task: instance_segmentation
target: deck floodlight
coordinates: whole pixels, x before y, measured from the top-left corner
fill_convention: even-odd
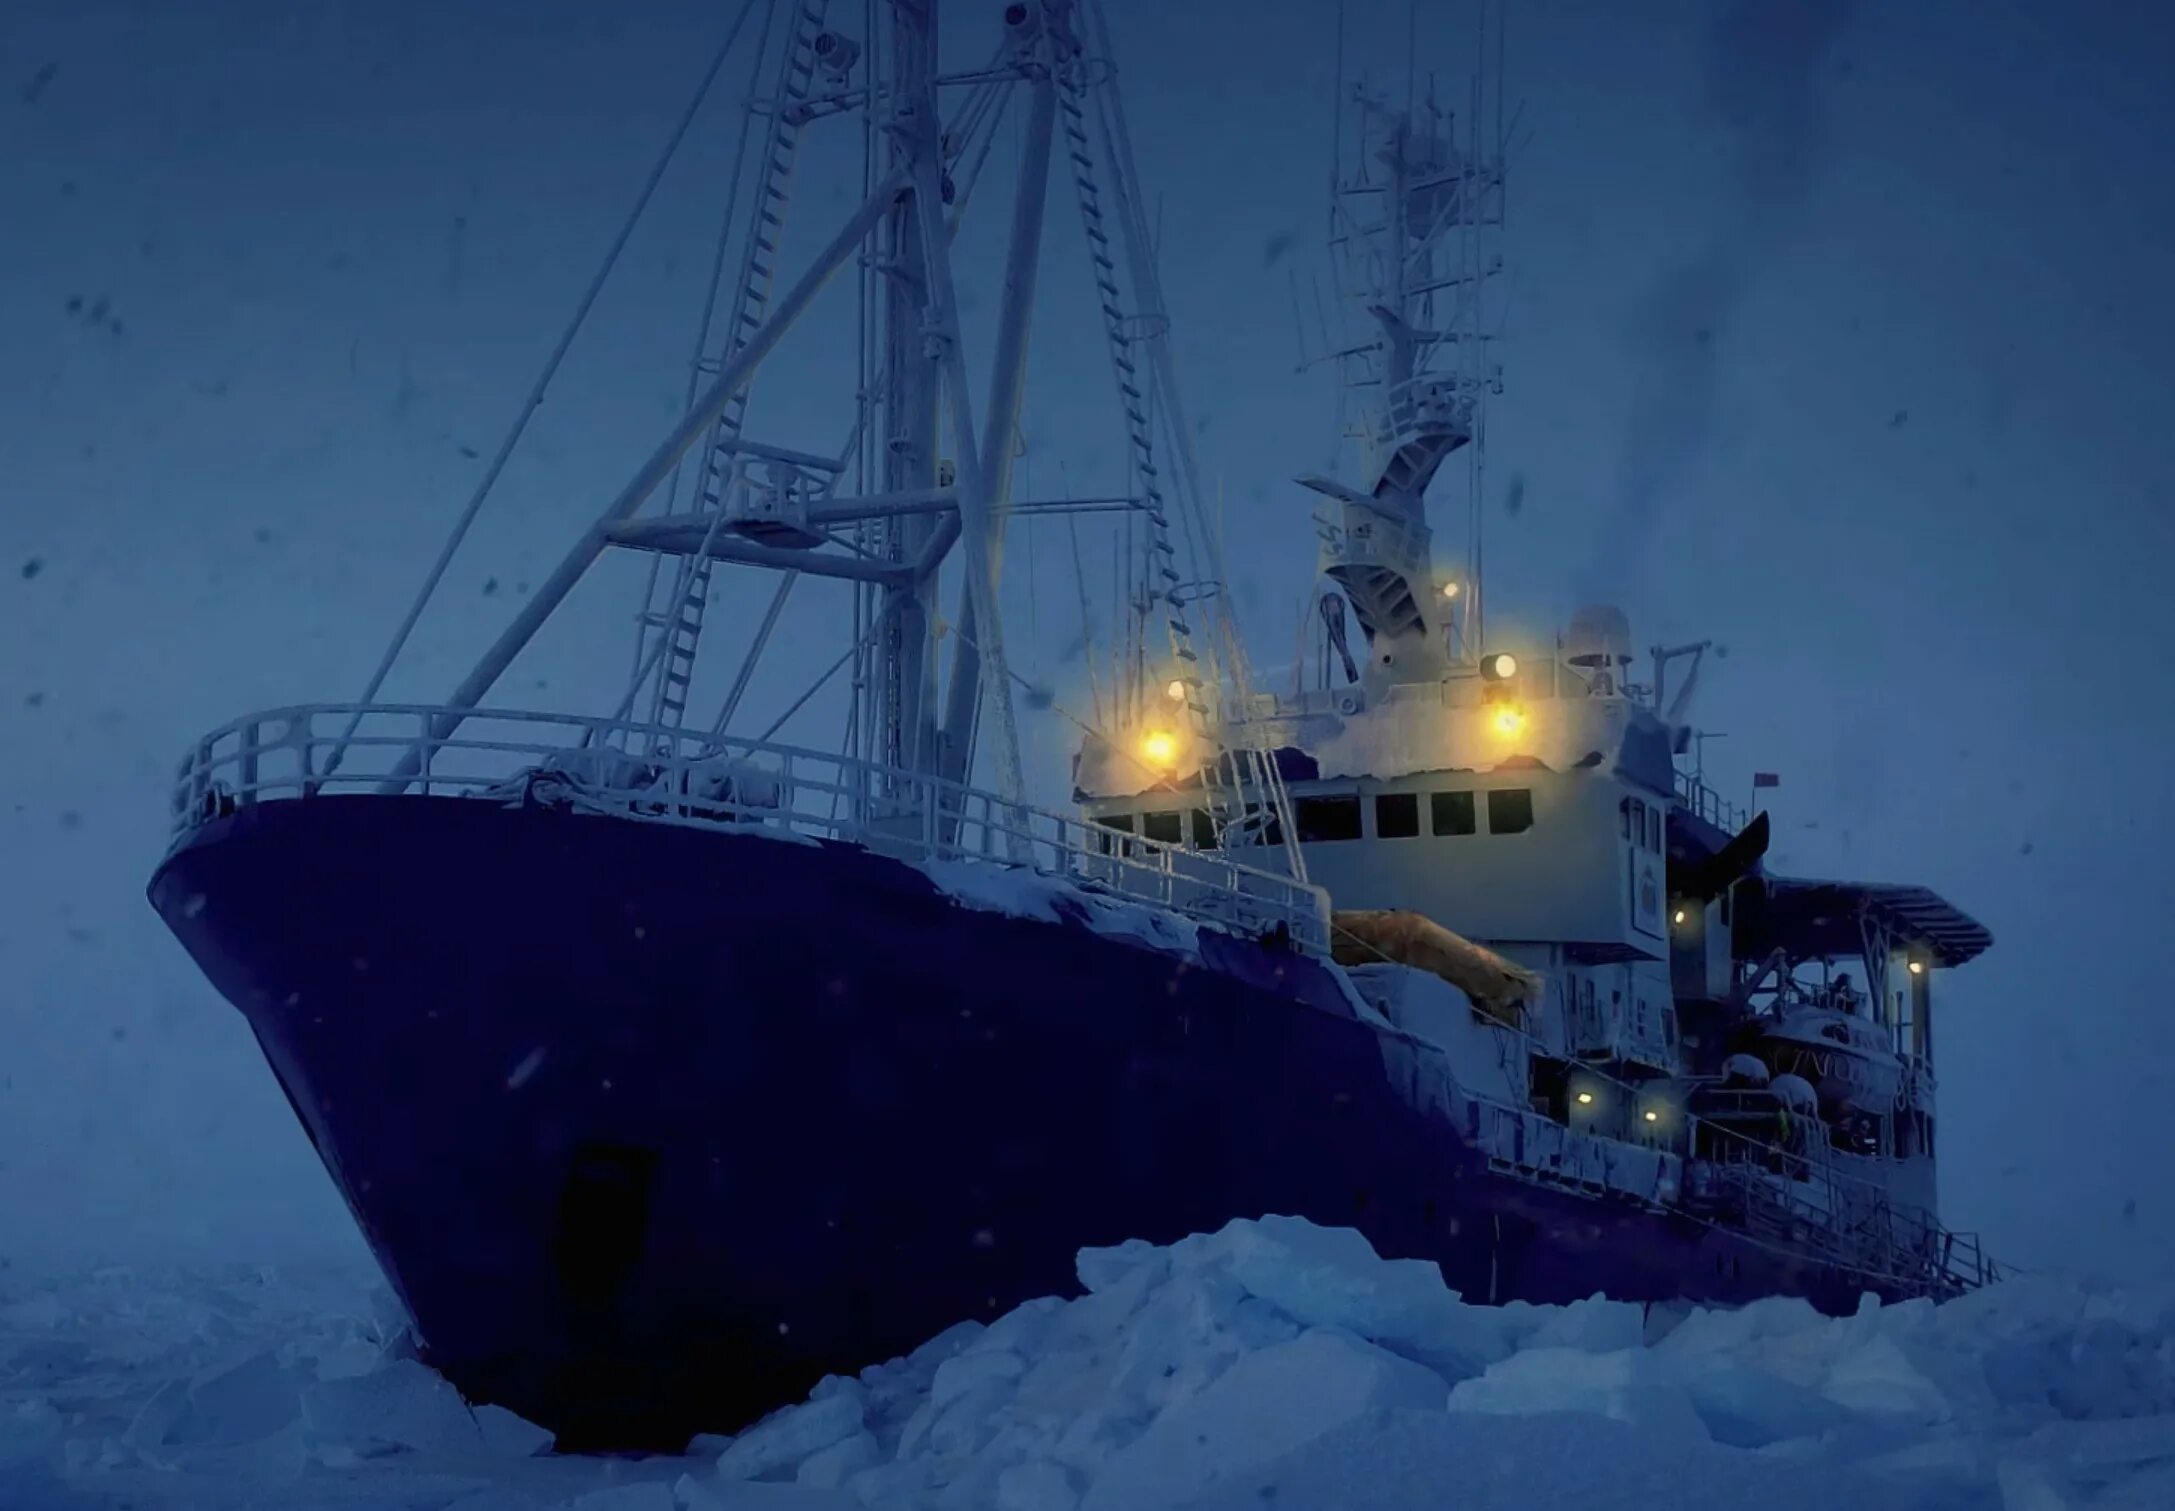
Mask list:
[[[1492,682],[1508,680],[1516,675],[1517,665],[1515,657],[1508,653],[1498,653],[1485,655],[1480,662],[1480,669],[1483,679]]]

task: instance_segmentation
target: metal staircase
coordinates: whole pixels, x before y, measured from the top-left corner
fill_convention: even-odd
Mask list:
[[[745,240],[731,312],[719,356],[698,362],[699,370],[714,375],[767,319],[801,136],[825,43],[835,41],[823,28],[827,0],[792,0],[792,15],[785,40],[776,89],[767,104],[768,126],[756,173],[752,221]],[[665,636],[649,722],[676,729],[683,721],[715,563],[707,548],[725,518],[725,501],[732,484],[749,392],[745,386],[730,401],[713,429],[704,460],[698,507],[710,520],[702,550],[680,559],[665,605],[646,608],[641,617],[643,633]]]

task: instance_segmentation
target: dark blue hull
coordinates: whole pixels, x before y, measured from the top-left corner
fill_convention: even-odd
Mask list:
[[[1870,1283],[1689,1220],[1493,1174],[1425,1087],[1444,1075],[1439,1057],[1355,1019],[1324,967],[1270,945],[1207,934],[1197,963],[1092,931],[961,907],[916,870],[863,850],[452,798],[352,796],[260,803],[203,826],[169,857],[150,886],[153,903],[216,985],[244,1014],[437,1365],[473,1398],[499,1401],[585,1445],[672,1446],[695,1429],[728,1429],[838,1373],[905,1352],[952,1323],[1075,1289],[1074,1251],[1137,1236],[1160,1242],[1270,1211],[1359,1228],[1384,1255],[1432,1259],[1469,1299],[1741,1300],[1782,1291],[1845,1310]]]

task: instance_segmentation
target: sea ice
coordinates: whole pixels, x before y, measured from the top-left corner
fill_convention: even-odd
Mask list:
[[[725,1479],[757,1479],[798,1464],[812,1454],[855,1436],[864,1426],[864,1396],[859,1390],[835,1394],[776,1412],[736,1438],[718,1460],[718,1473]]]
[[[1345,1332],[1320,1327],[1243,1357],[1198,1394],[1173,1403],[1135,1440],[1112,1456],[1082,1503],[1084,1511],[1147,1511],[1150,1507],[1181,1506],[1223,1479],[1271,1460],[1365,1412],[1394,1406],[1440,1411],[1449,1394],[1447,1383],[1432,1371]]]
[[[2032,1276],[1944,1305],[1869,1306],[1838,1320],[1782,1299],[1738,1309],[1466,1305],[1428,1264],[1382,1261],[1358,1235],[1272,1217],[1162,1246],[1134,1242],[1080,1253],[1081,1297],[1034,1300],[987,1325],[963,1322],[904,1357],[824,1381],[804,1401],[681,1459],[635,1463],[550,1456],[543,1430],[495,1407],[473,1408],[400,1346],[365,1281],[288,1282],[262,1274],[96,1276],[0,1293],[0,1509],[46,1511],[130,1504],[144,1511],[261,1506],[323,1511],[1108,1511],[1118,1508],[1526,1511],[1533,1506],[1733,1511],[2164,1511],[2175,1502],[2175,1304]]]
[[[439,1454],[480,1452],[484,1439],[478,1424],[457,1391],[440,1376],[415,1360],[395,1360],[371,1374],[318,1382],[301,1397],[301,1414],[314,1441],[345,1449],[362,1458],[417,1452]]]

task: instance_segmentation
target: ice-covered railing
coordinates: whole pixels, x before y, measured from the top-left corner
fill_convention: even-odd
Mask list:
[[[1818,1120],[1804,1119],[1801,1147],[1786,1147],[1765,1142],[1696,1116],[1694,1146],[1706,1155],[1687,1165],[1686,1204],[1756,1237],[1767,1238],[1944,1298],[2000,1279],[2000,1268],[1983,1252],[1977,1234],[1948,1231],[1925,1209],[1897,1201],[1884,1184],[1837,1168]]]
[[[1533,1111],[1471,1096],[1464,1106],[1465,1133],[1503,1173],[1545,1184],[1629,1197],[1659,1209],[1682,1210],[1724,1228],[1890,1282],[1906,1292],[1944,1298],[1993,1282],[2001,1273],[1972,1234],[1950,1232],[1921,1208],[1895,1202],[1881,1184],[1834,1168],[1821,1144],[1800,1151],[1766,1144],[1692,1115],[1691,1159],[1657,1146],[1580,1132]]]
[[[1412,434],[1437,431],[1471,431],[1473,406],[1471,399],[1455,392],[1456,379],[1437,373],[1423,373],[1390,386],[1382,403],[1361,420],[1368,439],[1379,455],[1386,455]]]
[[[1746,810],[1728,801],[1696,775],[1679,770],[1674,773],[1676,796],[1695,816],[1730,833],[1740,832],[1747,820]]]
[[[278,708],[246,716],[206,735],[181,762],[172,804],[176,835],[248,804],[337,793],[395,792],[514,801],[542,799],[619,817],[744,833],[752,831],[852,842],[907,860],[970,859],[1021,865],[1248,934],[1286,928],[1295,946],[1328,954],[1328,902],[1320,889],[1208,853],[1137,838],[1113,848],[1108,831],[1075,817],[1004,801],[995,794],[910,771],[796,747],[603,718],[503,710],[475,710],[451,736],[432,733],[448,710],[428,705],[327,705]]]

